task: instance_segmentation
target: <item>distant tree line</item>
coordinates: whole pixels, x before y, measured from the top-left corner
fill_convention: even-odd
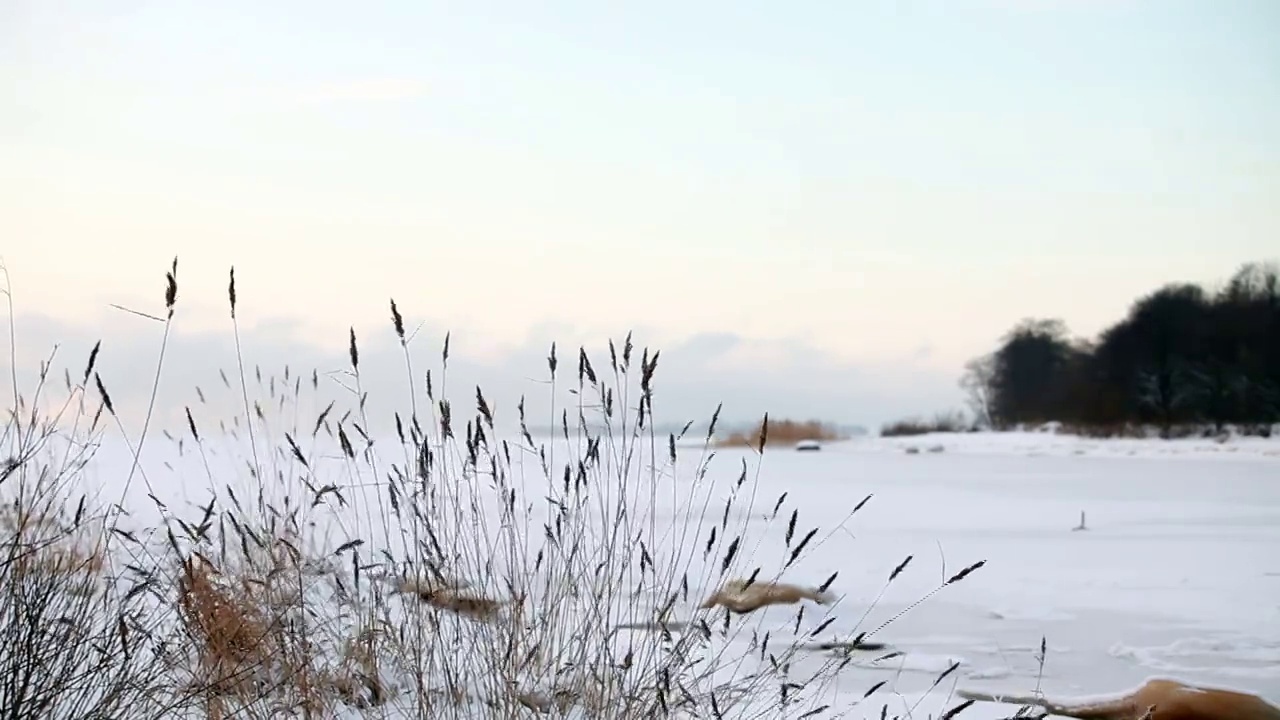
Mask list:
[[[968,362],[960,382],[978,423],[998,429],[1054,421],[1105,432],[1136,425],[1155,425],[1165,430],[1193,424],[1211,424],[1220,430],[1227,425],[1254,427],[1263,433],[1280,420],[1280,271],[1274,263],[1246,263],[1216,292],[1194,284],[1169,284],[1135,301],[1126,316],[1093,340],[1071,339],[1065,325],[1057,319],[1026,319],[1005,335],[996,351]]]

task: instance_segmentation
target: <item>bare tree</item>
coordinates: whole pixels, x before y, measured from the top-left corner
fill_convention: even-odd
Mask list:
[[[960,386],[966,393],[966,402],[974,416],[976,424],[987,428],[992,425],[991,406],[992,390],[996,372],[995,358],[992,353],[967,361],[959,382]]]

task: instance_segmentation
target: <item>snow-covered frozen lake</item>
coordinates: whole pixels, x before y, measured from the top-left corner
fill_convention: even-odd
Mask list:
[[[1157,675],[1245,689],[1280,702],[1280,440],[1091,440],[1037,432],[858,439],[826,445],[819,453],[769,448],[761,462],[753,507],[744,523],[763,522],[782,492],[800,513],[800,526],[821,528],[809,553],[782,576],[792,583],[816,585],[837,571],[835,620],[819,640],[871,631],[964,567],[983,560],[986,565],[961,582],[947,587],[873,635],[902,654],[878,663],[885,651],[859,653],[837,678],[839,696],[851,705],[876,683],[887,683],[865,704],[849,709],[841,717],[877,717],[886,702],[891,716],[936,717],[957,703],[954,687],[1070,695],[1115,692]],[[160,466],[174,455],[158,443],[143,455],[147,473],[175,505],[203,503],[201,471]],[[736,480],[745,457],[754,473],[756,457],[750,450],[720,449],[711,463],[708,480],[721,487]],[[700,511],[696,504],[678,503],[657,509],[658,524],[676,528]],[[762,625],[785,626],[796,610],[782,605],[751,617]],[[963,712],[969,718],[1007,717],[1013,708],[980,704]],[[891,572],[910,554],[912,562],[878,599]],[[781,558],[762,546],[753,561],[766,565]],[[957,661],[960,667],[933,689],[936,676]],[[1048,648],[1042,672],[1036,658],[1043,636]],[[145,491],[135,486],[130,503],[145,503]],[[849,511],[869,494],[873,499],[850,519]],[[697,456],[698,448],[681,447],[682,457]],[[1085,513],[1086,530],[1074,530]]]
[[[961,685],[1013,691],[1034,689],[1040,674],[1034,657],[1043,635],[1049,648],[1040,686],[1050,694],[1099,694],[1126,688],[1153,674],[1247,689],[1280,701],[1280,442],[1253,440],[1216,441],[1093,440],[1028,433],[857,440],[831,445],[817,453],[776,452],[764,458],[761,486],[787,487],[798,504],[834,519],[867,494],[876,496],[849,526],[853,536],[837,534],[809,562],[815,579],[839,569],[846,604],[868,603],[903,555],[914,554],[913,564],[869,618],[872,625],[942,579],[941,556],[950,572],[981,558],[987,566],[908,613],[878,635],[906,654],[848,682],[866,686],[877,675],[908,697],[928,689],[937,673],[959,659]],[[1009,709],[977,706],[965,711],[967,717],[999,717]],[[936,713],[948,706],[937,691],[916,710]],[[1072,531],[1085,511],[1088,530]]]

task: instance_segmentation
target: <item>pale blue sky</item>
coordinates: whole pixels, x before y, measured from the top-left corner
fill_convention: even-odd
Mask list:
[[[879,2],[518,3],[64,0],[8,0],[0,7],[0,142],[0,250],[17,286],[20,309],[99,329],[106,302],[155,303],[157,281],[173,254],[183,257],[185,322],[192,331],[221,328],[226,268],[234,262],[246,286],[246,321],[288,318],[307,342],[328,343],[347,327],[383,324],[388,294],[434,327],[450,327],[477,356],[498,364],[553,330],[567,343],[637,328],[659,346],[730,332],[754,349],[734,361],[772,363],[777,397],[810,375],[819,356],[832,377],[866,389],[928,376],[934,395],[851,413],[853,419],[955,404],[952,386],[960,365],[1025,315],[1057,316],[1087,335],[1119,317],[1134,297],[1170,280],[1216,281],[1245,261],[1280,256],[1280,6],[1272,0],[951,0]]]

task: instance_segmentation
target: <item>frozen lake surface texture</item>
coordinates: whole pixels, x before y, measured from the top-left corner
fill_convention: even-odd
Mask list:
[[[766,517],[783,491],[800,515],[798,534],[820,527],[810,552],[781,576],[784,581],[815,586],[837,571],[831,590],[839,599],[831,632],[871,631],[966,566],[985,560],[985,565],[963,581],[945,588],[874,635],[900,655],[877,663],[886,651],[859,652],[836,679],[838,703],[820,717],[878,717],[884,703],[892,714],[933,719],[957,704],[955,686],[984,690],[1090,696],[1125,689],[1155,675],[1244,689],[1280,702],[1280,440],[1097,440],[1031,432],[857,439],[825,445],[818,453],[770,447],[760,463],[756,496],[747,527]],[[748,450],[718,449],[707,480],[723,487],[736,479],[746,457],[753,473],[757,456]],[[674,528],[702,513],[696,503],[659,508],[659,523]],[[960,715],[969,718],[1008,717],[1014,707],[980,703]],[[198,478],[167,485],[194,505],[205,502]],[[786,626],[796,607],[776,606],[763,611],[762,625]],[[912,562],[877,601],[890,573],[910,554]],[[841,713],[876,683],[885,683],[872,700]],[[935,688],[936,676],[958,661],[959,667]],[[1042,636],[1048,647],[1042,672],[1037,659]],[[850,519],[850,510],[869,494],[873,499]],[[699,599],[677,607],[677,614],[692,612]],[[152,461],[147,473],[158,478],[167,474]],[[764,533],[782,533],[786,522],[775,522]],[[680,447],[682,457],[698,456],[699,448]],[[710,513],[718,515],[723,504],[712,503]],[[767,551],[755,563],[773,562]],[[1075,530],[1084,512],[1086,529]]]
[[[958,659],[961,686],[1024,692],[1040,684],[1048,695],[1100,694],[1128,688],[1153,674],[1249,690],[1280,701],[1280,441],[1238,440],[1221,444],[1206,440],[1094,440],[1028,433],[960,435],[854,441],[829,446],[821,452],[767,455],[762,476],[770,482],[787,482],[801,506],[836,508],[874,492],[873,507],[851,524],[855,538],[833,538],[826,552],[831,569],[865,573],[865,589],[845,581],[853,604],[860,603],[903,553],[915,556],[920,584],[939,579],[939,546],[951,570],[983,558],[988,564],[969,579],[946,589],[884,630],[881,638],[906,654],[877,671],[907,697],[928,689],[936,674]],[[964,717],[1006,717],[1012,708],[981,704],[963,712]],[[956,703],[933,696],[917,708],[923,717]],[[1034,658],[1042,635],[1049,650],[1042,675]],[[1084,511],[1088,530],[1073,531]]]

